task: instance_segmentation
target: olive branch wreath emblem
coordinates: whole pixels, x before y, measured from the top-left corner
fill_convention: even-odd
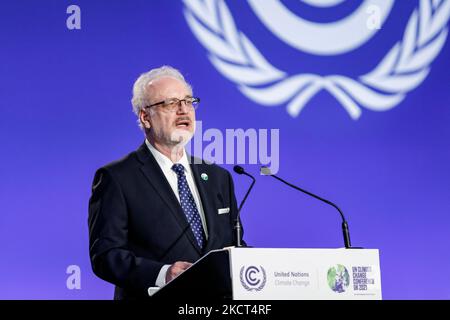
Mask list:
[[[411,14],[402,38],[390,49],[373,70],[354,79],[346,76],[337,74],[322,76],[315,74],[290,74],[275,67],[266,59],[244,33],[237,29],[234,19],[224,0],[183,0],[185,5],[184,14],[189,27],[200,42],[209,52],[209,60],[221,74],[236,84],[239,90],[247,97],[255,102],[265,106],[274,106],[287,103],[287,111],[292,117],[296,117],[313,97],[321,90],[326,90],[342,105],[352,119],[357,120],[361,115],[361,107],[374,111],[385,111],[391,109],[404,100],[407,94],[421,84],[429,74],[431,65],[442,49],[446,41],[448,33],[447,23],[450,15],[450,0],[420,0],[418,7]]]
[[[240,281],[243,287],[248,291],[261,291],[264,287],[266,283],[267,279],[266,273],[263,267],[261,265],[260,267],[262,274],[263,278],[260,285],[256,287],[252,287],[248,286],[244,278],[244,272],[245,266],[242,266],[240,270]]]

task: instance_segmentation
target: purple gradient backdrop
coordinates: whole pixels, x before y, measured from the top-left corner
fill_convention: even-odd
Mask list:
[[[207,53],[191,32],[184,19],[182,2],[176,1],[12,1],[2,4],[0,24],[0,137],[2,154],[0,170],[0,242],[2,246],[0,265],[0,299],[111,299],[113,286],[95,277],[91,270],[88,254],[87,208],[91,183],[95,169],[135,149],[143,140],[130,105],[132,83],[141,72],[163,64],[173,65],[184,73],[202,100],[197,116],[205,128],[280,128],[280,176],[337,202],[347,215],[354,245],[380,249],[381,257],[383,295],[384,299],[450,299],[450,237],[450,76],[450,47],[448,41],[434,62],[429,77],[398,106],[390,111],[377,113],[366,110],[358,121],[352,120],[334,98],[325,92],[318,93],[296,119],[287,115],[284,107],[264,108],[246,99],[233,84],[217,72],[207,59]],[[296,247],[333,248],[342,246],[339,215],[333,209],[286,188],[270,178],[259,176],[256,186],[243,211],[246,242],[259,247]],[[407,22],[418,1],[397,1],[383,28],[367,43],[353,52],[333,57],[315,57],[286,46],[267,30],[254,15],[245,1],[228,2],[237,25],[278,68],[292,72],[338,73],[354,76],[368,72],[402,36]],[[299,14],[318,21],[331,21],[342,18],[356,8],[359,1],[347,1],[332,10],[320,11],[293,0],[283,2]],[[66,28],[66,8],[71,4],[80,5],[82,13],[82,30],[71,31]],[[67,290],[66,285],[66,267],[73,264],[81,267],[81,290]],[[246,179],[234,176],[239,201],[249,184]],[[248,171],[258,174],[258,166],[247,165]]]

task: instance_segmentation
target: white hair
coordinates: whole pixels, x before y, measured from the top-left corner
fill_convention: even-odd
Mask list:
[[[168,77],[174,78],[183,82],[191,93],[192,95],[192,89],[191,84],[187,83],[180,71],[168,65],[164,65],[164,66],[157,68],[151,70],[140,75],[136,80],[133,86],[132,94],[133,94],[131,101],[134,112],[138,118],[137,121],[142,130],[142,124],[139,118],[140,112],[144,107],[148,105],[151,98],[147,90],[147,86],[152,82],[156,80],[161,78]]]

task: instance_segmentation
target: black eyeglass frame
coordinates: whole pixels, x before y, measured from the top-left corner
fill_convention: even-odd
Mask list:
[[[150,105],[143,107],[145,108],[149,108],[160,105],[169,105],[173,103],[178,107],[180,107],[182,102],[183,102],[187,105],[188,105],[192,106],[194,110],[197,108],[200,102],[200,98],[196,97],[187,97],[183,99],[173,98],[167,99]],[[188,100],[193,100],[189,102]]]

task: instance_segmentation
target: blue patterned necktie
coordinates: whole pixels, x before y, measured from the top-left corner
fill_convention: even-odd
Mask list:
[[[187,218],[188,222],[190,222],[191,228],[198,244],[200,248],[203,248],[204,240],[204,232],[201,219],[195,201],[191,192],[189,188],[185,174],[184,166],[181,164],[174,164],[171,169],[177,174],[178,182],[178,189],[180,201],[181,206],[183,211]]]

